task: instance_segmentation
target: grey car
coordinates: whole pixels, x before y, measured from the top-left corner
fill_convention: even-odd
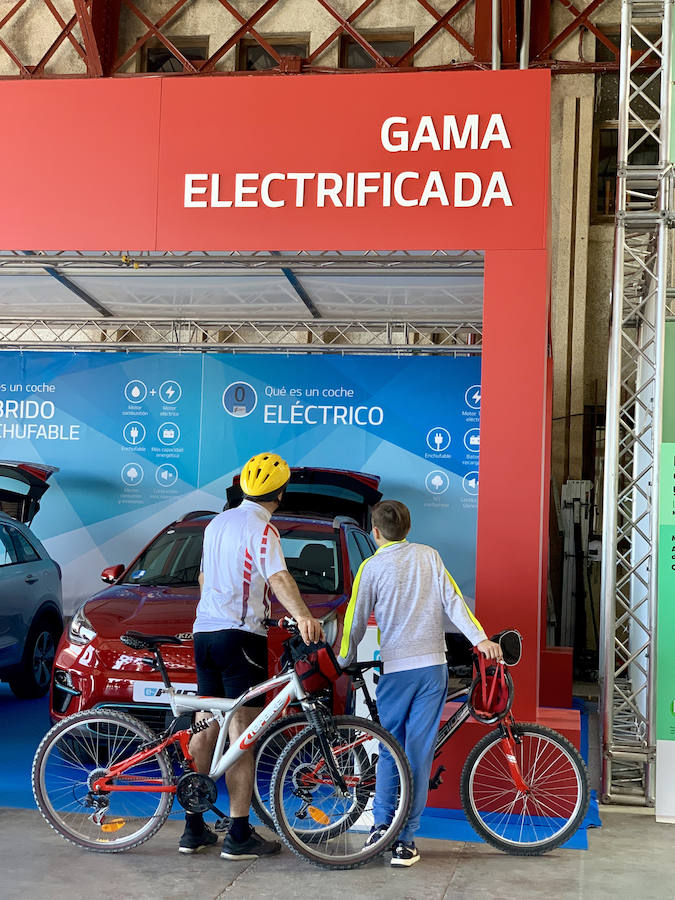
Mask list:
[[[0,680],[8,681],[12,691],[18,698],[33,698],[42,696],[48,691],[56,647],[63,629],[61,570],[28,527],[39,508],[40,500],[47,488],[47,480],[58,469],[40,464],[0,461]]]

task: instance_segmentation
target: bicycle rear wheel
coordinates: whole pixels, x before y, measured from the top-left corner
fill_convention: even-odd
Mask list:
[[[460,784],[462,804],[469,820],[477,832],[491,845],[512,855],[539,855],[560,846],[572,836],[582,822],[589,805],[588,779],[584,762],[577,750],[566,738],[551,729],[534,724],[523,723],[512,726],[515,743],[515,757],[528,791],[520,791],[513,780],[500,731],[493,731],[476,744],[469,754],[463,768]]]
[[[271,813],[271,800],[270,795],[273,771],[281,754],[291,740],[302,730],[308,726],[305,716],[301,714],[296,714],[279,719],[269,727],[258,740],[255,745],[255,774],[252,798],[252,805],[262,824],[271,829],[276,828]]]
[[[95,791],[92,784],[111,768],[138,752],[141,745],[156,740],[156,736],[142,723],[131,716],[113,711],[83,711],[60,722],[45,735],[36,752],[32,772],[33,792],[39,809],[50,826],[66,839],[83,848],[103,852],[120,852],[137,846],[150,838],[166,820],[172,807],[174,793],[156,790],[173,784],[171,765],[165,750],[155,754],[143,762],[129,767],[114,780],[115,785],[136,788],[128,791]]]
[[[408,761],[399,743],[380,726],[367,720],[349,716],[339,716],[332,721],[326,733],[335,763],[347,786],[346,796],[342,795],[334,783],[327,765],[319,738],[313,729],[306,728],[289,743],[277,762],[273,775],[271,794],[272,815],[279,835],[292,852],[315,865],[326,868],[349,869],[363,865],[385,851],[397,837],[406,821],[412,798],[412,778]],[[372,826],[383,824],[372,816],[377,773],[378,800],[390,810],[390,823],[385,832],[368,847],[365,843]]]

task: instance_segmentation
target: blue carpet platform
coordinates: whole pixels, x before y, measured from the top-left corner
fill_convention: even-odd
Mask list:
[[[31,767],[36,748],[50,724],[47,698],[30,701],[16,701],[6,684],[0,684],[0,725],[3,731],[4,740],[0,744],[0,807],[35,809],[31,786]],[[482,839],[475,833],[462,810],[426,809],[422,819],[419,837],[482,843]],[[601,826],[596,793],[592,792],[590,807],[582,825],[576,833],[564,846],[571,849],[588,849],[587,828]],[[581,720],[581,751],[584,758],[588,762],[588,715],[582,711]],[[228,807],[224,778],[219,784],[219,806],[226,811]],[[182,811],[176,805],[171,818],[182,818]]]

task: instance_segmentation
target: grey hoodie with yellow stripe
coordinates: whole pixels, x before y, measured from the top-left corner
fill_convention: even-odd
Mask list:
[[[371,612],[380,630],[381,655],[385,674],[446,663],[443,611],[473,645],[486,639],[486,634],[464,602],[460,590],[445,568],[438,551],[427,545],[398,541],[382,545],[374,555],[363,562],[357,573],[345,618],[339,661],[343,667],[355,661],[357,648],[365,632]]]

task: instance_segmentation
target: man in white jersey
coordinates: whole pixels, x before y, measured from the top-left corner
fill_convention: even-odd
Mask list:
[[[267,636],[263,620],[269,616],[272,592],[298,624],[299,631],[306,643],[323,639],[322,624],[311,615],[285,562],[279,533],[269,520],[281,501],[290,476],[290,467],[279,455],[262,453],[251,458],[243,468],[240,479],[244,499],[238,507],[226,510],[214,518],[205,529],[201,572],[199,578],[201,593],[194,625],[194,652],[199,694],[235,698],[267,678]],[[226,773],[230,805],[231,827],[223,842],[221,857],[228,859],[252,859],[280,851],[279,841],[266,841],[250,827],[248,818],[254,779],[254,755],[248,751]],[[217,842],[217,835],[205,826],[201,814],[188,814],[179,846],[180,852],[195,853]],[[218,731],[214,725],[192,737],[190,748],[199,772],[208,774]],[[265,700],[260,696],[234,712],[229,729],[230,742],[234,742],[260,712]]]

